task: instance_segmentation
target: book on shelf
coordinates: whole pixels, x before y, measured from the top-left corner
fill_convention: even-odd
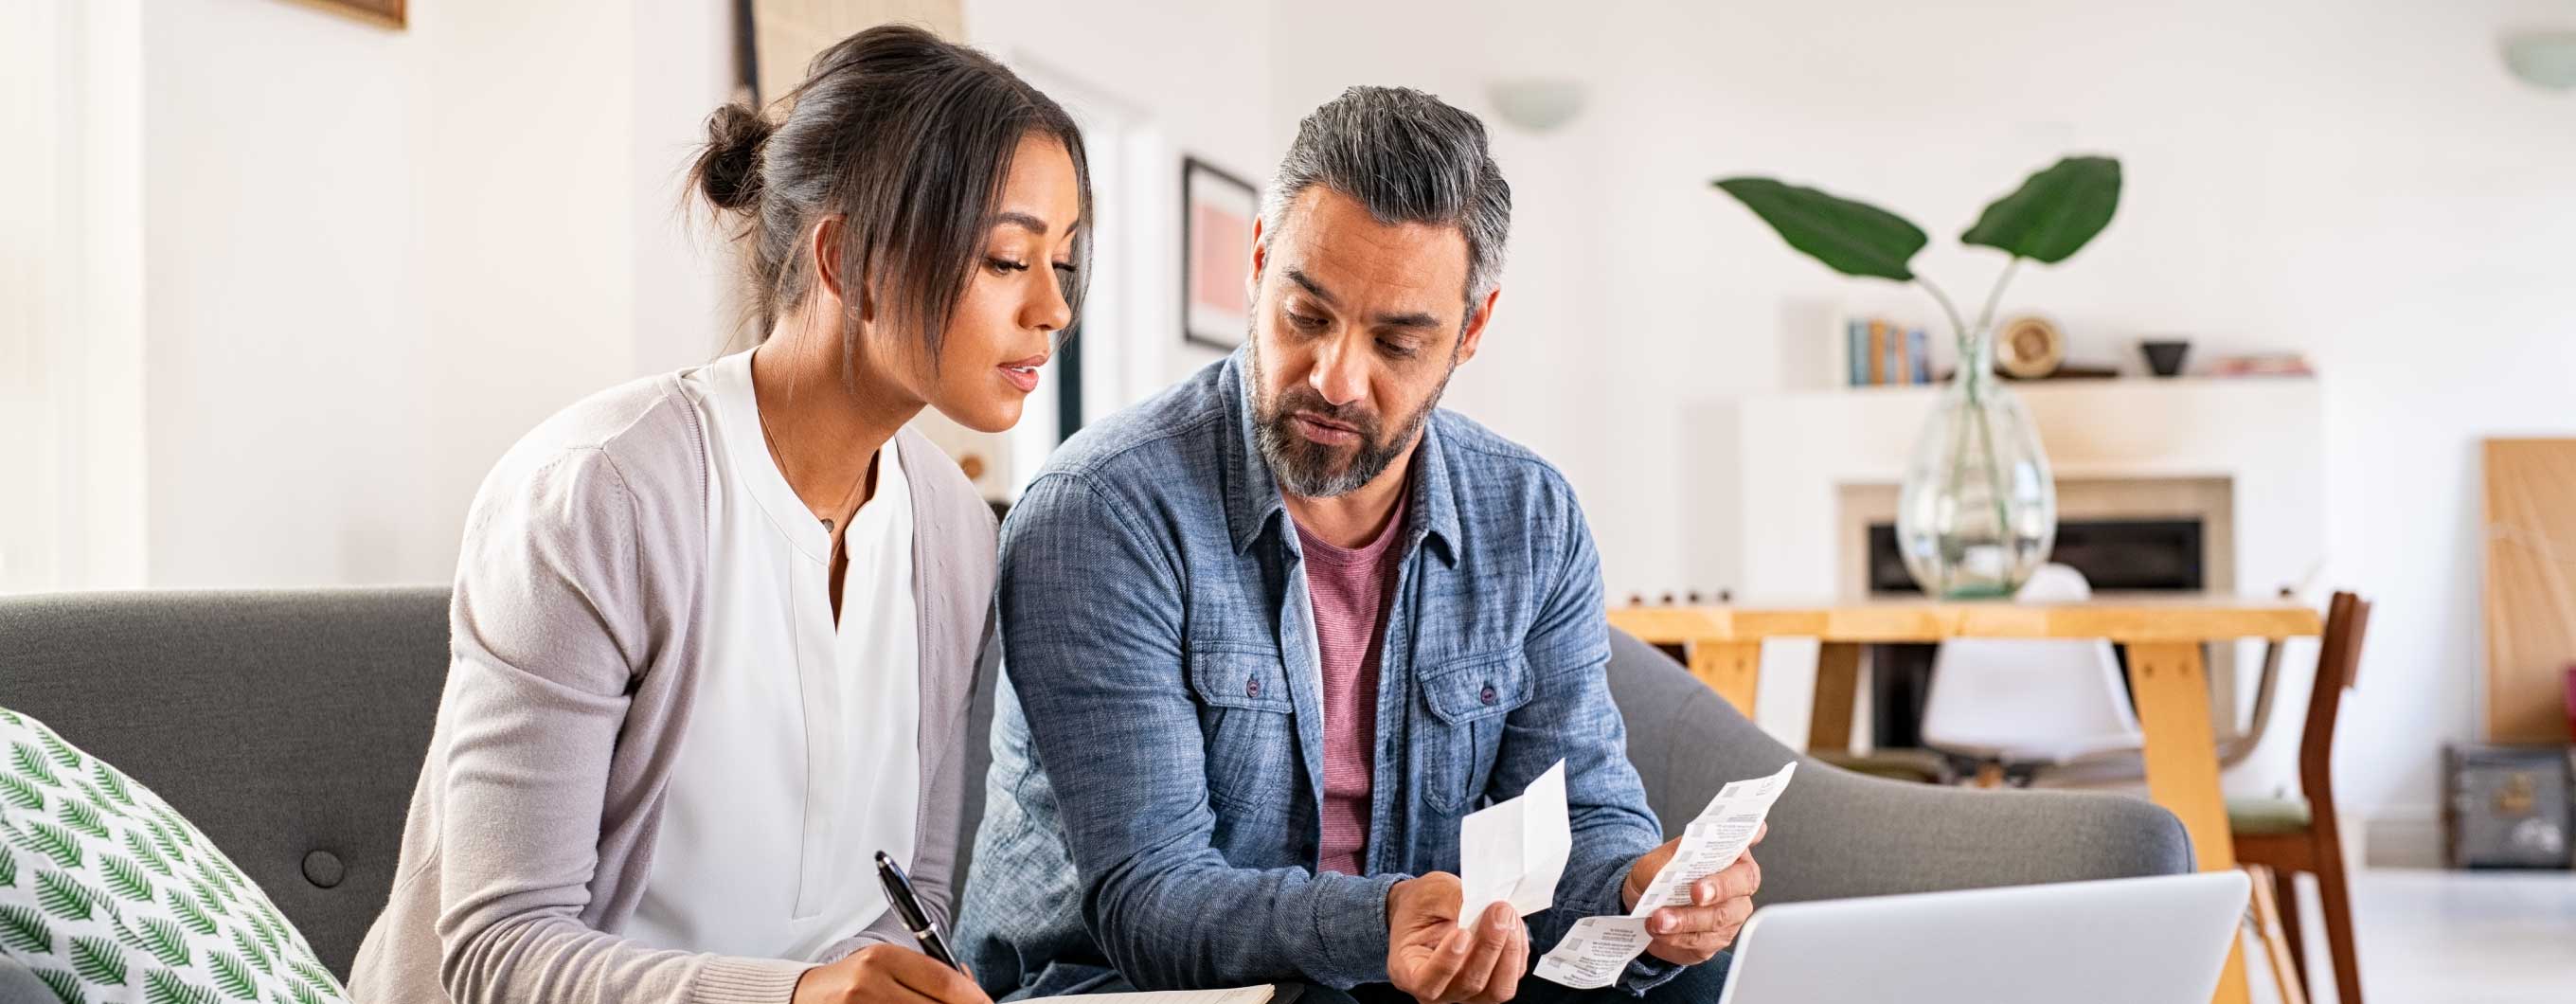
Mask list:
[[[1873,319],[1868,322],[1868,384],[1873,386],[1887,383],[1887,325],[1882,321]]]
[[[1869,377],[1868,354],[1868,322],[1859,318],[1850,318],[1845,321],[1843,334],[1845,342],[1844,346],[1846,386],[1866,386]]]

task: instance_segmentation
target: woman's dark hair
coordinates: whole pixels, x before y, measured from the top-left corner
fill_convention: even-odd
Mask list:
[[[816,269],[803,253],[803,239],[818,218],[843,214],[839,270],[852,311],[868,296],[877,322],[920,339],[935,367],[945,328],[979,260],[994,206],[1021,140],[1034,134],[1058,140],[1073,162],[1080,199],[1072,275],[1064,277],[1064,295],[1078,317],[1091,253],[1089,179],[1083,142],[1074,121],[1059,105],[990,57],[912,26],[886,25],[857,33],[815,56],[805,82],[773,103],[775,118],[740,102],[720,107],[708,120],[709,141],[691,169],[692,184],[717,211],[741,216],[748,308],[764,329],[810,290]]]

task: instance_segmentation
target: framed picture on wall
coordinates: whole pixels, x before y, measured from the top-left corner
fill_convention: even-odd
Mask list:
[[[1184,157],[1182,195],[1182,312],[1184,341],[1230,351],[1242,344],[1249,319],[1249,251],[1258,204],[1257,189],[1250,183],[1197,159]]]

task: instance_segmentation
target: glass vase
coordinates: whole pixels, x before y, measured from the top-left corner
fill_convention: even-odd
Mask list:
[[[1898,544],[1909,573],[1926,595],[1940,599],[2007,599],[2048,559],[2057,526],[2055,483],[2037,431],[2017,397],[1993,372],[1991,332],[1980,330],[1960,338],[1960,367],[1916,440],[1901,488],[1897,521]]]

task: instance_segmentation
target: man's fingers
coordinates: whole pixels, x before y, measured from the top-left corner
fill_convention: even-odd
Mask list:
[[[1510,940],[1509,924],[1516,920],[1508,904],[1497,903],[1490,907],[1469,931],[1474,939],[1474,946],[1442,995],[1443,999],[1464,1000],[1478,997],[1489,983],[1494,970]]]
[[[1759,891],[1761,878],[1760,865],[1748,854],[1726,869],[1705,877],[1693,884],[1690,892],[1692,904],[1704,906],[1727,900],[1752,896]]]
[[[1404,981],[1407,991],[1425,1001],[1449,999],[1443,992],[1465,962],[1467,949],[1472,945],[1473,929],[1451,925],[1446,936],[1442,938],[1427,952],[1418,957],[1418,963]]]
[[[1487,985],[1484,1000],[1498,1004],[1510,1001],[1516,995],[1518,983],[1528,970],[1529,944],[1526,929],[1519,924],[1516,917],[1511,929],[1507,934],[1508,944]]]
[[[1767,835],[1768,829],[1768,825],[1767,820],[1758,824],[1757,831],[1753,838],[1748,846],[1758,846]]]
[[[1669,907],[1656,910],[1649,918],[1648,933],[1656,938],[1677,937],[1698,933],[1729,930],[1742,925],[1752,913],[1756,905],[1748,898],[1733,898],[1711,906]]]
[[[1706,932],[1666,937],[1655,942],[1665,949],[1666,954],[1676,954],[1696,957],[1703,960],[1723,950],[1731,941],[1731,934],[1724,932]]]

